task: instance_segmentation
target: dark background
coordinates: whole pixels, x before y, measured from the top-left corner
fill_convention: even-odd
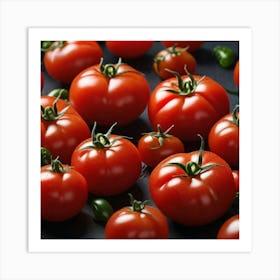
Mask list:
[[[42,221],[41,226],[41,238],[57,239],[96,238],[104,238],[104,230],[105,224],[93,221],[90,203],[93,199],[92,195],[89,195],[88,202],[80,214],[70,220],[63,222],[48,222]],[[196,58],[197,64],[196,74],[208,76],[221,84],[224,88],[232,90],[237,90],[233,80],[233,71],[234,65],[226,69],[221,67],[213,54],[213,48],[218,45],[229,46],[234,52],[237,60],[239,56],[239,41],[226,41],[221,42],[215,41],[209,41],[204,43],[201,47],[192,54]],[[212,223],[205,226],[197,227],[188,227],[179,225],[168,219],[170,229],[169,238],[186,239],[211,239],[215,238],[219,228],[225,220],[238,212],[237,207],[231,207],[223,217]],[[129,200],[128,193],[132,193],[135,198],[139,200],[149,200],[148,205],[154,205],[150,197],[148,189],[148,180],[151,169],[144,166],[141,176],[133,187],[123,194],[106,198],[111,204],[115,210],[129,205]],[[142,57],[135,59],[122,59],[122,61],[130,65],[144,74],[149,83],[151,92],[161,80],[155,73],[152,67],[152,61],[157,52],[165,48],[160,42],[154,42],[152,48]],[[137,120],[128,126],[114,129],[113,133],[133,137],[132,141],[136,144],[142,133],[152,131],[147,116],[147,109]],[[42,94],[45,95],[52,90],[56,88],[66,88],[68,87],[53,79],[47,74],[42,64],[43,73],[44,71],[45,82]],[[103,50],[104,58],[104,63],[117,63],[118,59],[106,49],[104,42],[99,42]],[[239,103],[239,97],[228,93],[230,101],[230,111],[235,105]],[[199,143],[189,143],[185,146],[186,152],[199,148]],[[108,130],[100,126],[98,131],[103,132]]]

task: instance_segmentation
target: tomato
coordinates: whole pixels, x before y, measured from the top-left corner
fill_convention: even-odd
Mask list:
[[[132,122],[143,112],[147,105],[150,94],[149,84],[143,75],[128,65],[124,64],[120,60],[117,64],[97,65],[88,68],[81,72],[72,82],[69,93],[69,98],[72,105],[89,125],[93,125],[95,121],[102,126],[110,126],[116,122],[120,125],[126,125]]]
[[[140,175],[142,167],[139,152],[133,143],[123,137],[117,135],[111,134],[112,129],[115,124],[110,128],[106,134],[99,133],[95,134],[96,123],[93,128],[92,137],[85,140],[76,147],[72,155],[71,166],[85,177],[87,181],[89,190],[92,194],[100,196],[107,196],[119,194],[129,189],[137,180]]]
[[[180,76],[178,73],[174,72],[175,77],[161,82],[153,91],[150,98],[148,106],[148,113],[150,121],[154,130],[159,123],[164,131],[173,124],[175,125],[172,131],[174,135],[185,141],[197,141],[197,134],[201,134],[205,138],[207,138],[211,128],[220,118],[229,112],[229,99],[226,91],[219,83],[208,77],[203,77],[196,75],[191,75],[189,72],[188,75]]]
[[[103,54],[102,49],[96,41],[56,41],[54,42],[50,41],[46,41],[45,45],[43,45],[43,51],[45,51],[44,57],[43,61],[45,68],[50,76],[57,80],[66,84],[70,84],[76,75],[84,69],[92,65],[99,63]]]
[[[218,61],[220,66],[224,68],[228,68],[233,65],[233,64],[235,61],[235,55],[232,49],[226,46],[222,46],[218,45],[219,46],[214,47],[213,51],[214,55]]]
[[[185,66],[189,72],[193,74],[195,73],[196,69],[196,61],[194,57],[184,48],[183,48],[172,46],[157,53],[154,58],[153,67],[156,73],[160,78],[165,79],[175,76],[173,74],[168,71],[165,70],[167,69],[172,70],[177,72],[177,73],[182,75],[185,74]]]
[[[112,207],[108,201],[106,199],[102,198],[96,198],[92,200],[91,204],[93,215],[93,219],[98,222],[107,222],[107,221],[113,213],[114,211]]]
[[[180,153],[169,156],[155,167],[151,173],[149,180],[149,188],[152,199],[158,208],[168,217],[177,223],[188,226],[199,226],[208,224],[217,219],[223,216],[233,203],[235,192],[235,187],[233,178],[230,167],[224,160],[214,153],[207,151],[203,151],[204,143],[202,140],[200,150],[187,153]]]
[[[106,239],[167,239],[169,230],[168,225],[166,218],[159,210],[154,207],[146,205],[142,202],[131,198],[131,206],[122,208],[114,213],[109,219],[105,227],[105,235]]]
[[[158,132],[152,132],[144,134],[138,141],[138,149],[140,153],[142,161],[147,165],[153,168],[161,161],[165,158],[175,153],[184,152],[184,145],[180,139],[167,133],[174,127],[172,125],[167,131],[163,132],[161,127],[162,126],[158,125]]]
[[[232,170],[232,174],[234,179],[236,190],[236,192],[239,192],[239,170]]]
[[[237,111],[240,106],[236,105],[232,113],[226,115],[216,122],[211,129],[208,139],[209,150],[217,154],[227,161],[229,165],[233,168],[238,169],[239,165],[239,115]]]
[[[136,58],[141,56],[145,54],[152,46],[154,42],[155,41],[106,41],[106,46],[115,56],[125,58]]]
[[[217,239],[239,239],[239,214],[237,214],[226,220],[219,230],[217,235]]]
[[[239,86],[239,60],[238,60],[234,68],[233,77],[234,82],[237,86],[238,88]]]
[[[64,221],[73,217],[79,213],[85,205],[87,201],[88,192],[87,185],[85,178],[80,174],[69,166],[62,164],[59,160],[54,159],[51,164],[41,167],[41,216],[43,220],[50,221]]]
[[[54,98],[54,103],[50,106],[41,107],[41,145],[50,151],[54,158],[58,156],[63,163],[70,163],[72,153],[77,145],[82,141],[90,137],[91,133],[89,128],[85,122],[75,111],[71,111],[70,107],[65,107],[59,111],[58,108],[62,106],[66,103],[53,97],[45,96],[41,98],[41,104]]]
[[[162,41],[163,45],[167,48],[172,46],[175,45],[183,48],[188,47],[188,52],[193,52],[197,50],[204,42],[202,41]]]

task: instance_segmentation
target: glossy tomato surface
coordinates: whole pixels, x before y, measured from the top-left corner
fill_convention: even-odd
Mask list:
[[[238,169],[239,167],[239,126],[234,122],[234,118],[232,114],[227,114],[214,124],[209,134],[208,140],[208,144],[211,151],[217,154],[222,157],[226,161],[227,161],[231,168]]]
[[[148,113],[150,121],[154,129],[159,123],[164,130],[165,130],[172,125],[175,125],[172,131],[174,135],[185,141],[197,141],[197,134],[201,134],[204,138],[208,137],[209,131],[216,121],[229,112],[229,98],[224,88],[219,83],[208,77],[202,77],[198,75],[194,75],[192,80],[188,74],[180,77],[181,81],[174,77],[161,82],[153,91],[148,106]]]
[[[232,170],[232,172],[235,184],[236,190],[236,192],[239,192],[239,176],[240,178],[239,174],[239,170]]]
[[[197,162],[199,156],[197,151],[187,153],[181,153],[170,156],[158,164],[152,172],[149,179],[149,188],[151,196],[156,205],[163,213],[174,221],[180,224],[190,226],[195,226],[206,225],[219,218],[229,209],[233,201],[235,194],[235,187],[233,177],[229,165],[221,158],[215,154],[207,151],[203,151],[202,167],[211,164],[217,165],[197,175],[187,176],[183,169],[172,163],[177,163],[185,165],[189,162]]]
[[[59,41],[62,42],[60,47],[54,47],[59,43],[54,41],[49,51],[48,49],[44,55],[44,65],[49,75],[55,79],[66,84],[70,84],[76,75],[84,69],[92,65],[99,63],[103,54],[102,49],[96,41]]]
[[[235,85],[239,87],[239,60],[238,60],[234,68],[233,77],[234,83],[237,84]]]
[[[190,52],[194,52],[195,51],[199,48],[201,47],[204,42],[202,41],[163,41],[163,45],[166,47],[171,47],[175,45],[183,48],[188,47],[188,51]]]
[[[121,63],[121,64],[108,65],[104,67],[102,72],[99,64],[88,68],[81,72],[74,80],[71,85],[69,93],[70,102],[73,106],[88,124],[91,125],[96,121],[100,125],[109,126],[116,122],[120,125],[126,125],[132,122],[139,117],[146,107],[149,99],[150,93],[149,85],[144,76],[137,71],[132,67],[126,64]]]
[[[159,210],[154,207],[146,206],[142,211],[134,211],[129,207],[125,207],[117,211],[111,216],[106,225],[105,230],[105,237],[108,239],[164,239],[168,238],[168,225],[167,221],[165,217]]]
[[[93,195],[107,196],[119,194],[129,189],[137,180],[141,172],[141,161],[139,153],[133,143],[126,139],[122,138],[115,141],[110,147],[104,148],[91,148],[92,140],[90,137],[89,139],[85,140],[77,146],[72,155],[71,166],[85,177],[87,181],[89,190]],[[120,136],[111,134],[110,137],[111,142],[112,141]]]
[[[88,193],[87,184],[85,178],[79,173],[67,165],[62,165],[64,171],[60,172],[52,171],[51,165],[46,165],[41,168],[41,215],[43,220],[50,221],[64,221],[69,219],[73,217],[79,213],[85,205],[87,201]]]
[[[153,67],[158,76],[162,79],[165,79],[170,78],[175,76],[167,70],[171,70],[175,71],[181,75],[185,74],[185,66],[189,72],[193,74],[194,74],[196,70],[196,61],[194,57],[188,51],[183,48],[177,47],[170,47],[160,51],[154,58]]]
[[[239,239],[239,214],[237,214],[225,221],[224,223],[219,230],[217,235],[217,239]]]
[[[154,43],[154,41],[106,41],[106,46],[115,56],[123,58],[136,58],[141,56],[145,54],[151,48]]]

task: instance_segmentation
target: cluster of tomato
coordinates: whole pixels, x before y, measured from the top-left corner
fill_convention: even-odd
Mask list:
[[[228,94],[220,84],[209,77],[196,75],[196,61],[192,53],[204,42],[163,42],[164,49],[155,55],[153,62],[153,70],[162,80],[151,92],[149,84],[144,75],[128,64],[122,62],[120,58],[116,64],[104,64],[102,48],[96,41],[43,41],[42,46],[44,67],[52,78],[69,86],[69,90],[57,89],[41,97],[41,213],[43,221],[64,221],[70,219],[79,213],[87,202],[89,193],[96,198],[92,203],[95,220],[105,222],[105,238],[169,238],[168,218],[181,225],[192,226],[206,225],[222,217],[235,201],[239,188],[239,115],[238,104],[231,113]],[[114,211],[105,198],[126,192],[134,185],[141,175],[143,164],[151,169],[148,185],[150,195],[156,207],[151,206],[130,196],[131,205]],[[117,57],[133,59],[142,56],[150,49],[154,42],[150,41],[106,41],[106,47]],[[133,124],[146,108],[153,131],[140,137],[136,146],[129,137],[113,134],[115,128]],[[219,232],[217,238],[239,238],[238,214],[232,222]],[[198,139],[201,144],[198,150],[185,153],[185,145]],[[230,56],[225,61],[225,47],[215,51],[221,63],[229,64]],[[234,82],[239,86],[239,66],[238,61],[234,71]],[[97,131],[99,127],[106,127],[106,133]],[[41,74],[41,90],[44,86],[44,76]],[[205,141],[207,141],[209,149],[205,149]]]

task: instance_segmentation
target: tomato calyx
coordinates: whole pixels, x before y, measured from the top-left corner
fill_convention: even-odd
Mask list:
[[[178,87],[179,90],[167,89],[167,91],[172,93],[180,95],[185,96],[192,94],[196,89],[199,84],[205,77],[206,76],[201,77],[197,82],[190,72],[188,72],[186,65],[185,65],[184,69],[187,75],[188,75],[190,79],[184,82],[181,75],[178,73],[172,70],[166,68],[165,70],[170,73],[174,74],[177,79],[178,84],[174,83],[171,85]]]
[[[69,105],[63,109],[59,112],[58,111],[57,107],[57,103],[60,97],[61,93],[57,96],[57,97],[53,103],[53,106],[48,106],[44,108],[45,107],[41,106],[41,118],[45,120],[46,121],[53,121],[58,119],[63,116],[66,112],[71,106],[72,105]]]
[[[182,169],[185,173],[186,174],[181,175],[177,175],[174,177],[193,177],[198,175],[216,166],[221,166],[217,164],[210,164],[203,166],[202,165],[203,154],[204,150],[204,146],[205,146],[203,137],[201,135],[197,135],[201,138],[201,143],[198,155],[198,162],[190,161],[185,164],[180,163],[176,162],[172,162],[167,164],[167,165],[171,165],[176,166]]]
[[[56,49],[56,48],[60,48],[64,47],[64,46],[66,42],[67,41],[42,41],[41,46],[41,51],[44,52],[50,51]]]
[[[69,167],[63,167],[63,166],[60,160],[59,161],[59,157],[58,157],[53,160],[52,159],[50,165],[51,165],[50,169],[47,170],[57,173],[63,173],[68,171],[69,169]]]
[[[235,106],[232,112],[233,120],[232,122],[239,127],[239,117],[237,113],[238,110],[239,112],[239,106],[238,104],[236,105]]]
[[[142,201],[136,200],[131,193],[128,193],[130,200],[131,207],[127,207],[133,212],[140,212],[151,216],[154,217],[152,213],[146,209],[145,210],[145,206],[148,201],[149,200]]]
[[[89,149],[100,149],[109,148],[117,141],[123,138],[130,139],[132,138],[130,137],[124,136],[120,136],[116,137],[112,140],[111,141],[110,136],[112,133],[113,128],[118,124],[116,123],[114,123],[108,130],[105,134],[101,133],[97,133],[95,132],[97,124],[95,121],[94,124],[91,134],[92,143],[83,147],[80,148],[80,150]]]
[[[158,123],[157,128],[159,130],[148,133],[143,133],[143,135],[149,135],[154,138],[157,138],[159,145],[159,146],[154,147],[150,147],[151,150],[153,150],[161,148],[163,146],[163,142],[165,138],[169,138],[173,136],[167,133],[174,127],[174,125],[170,126],[166,131],[163,131],[161,125],[159,124]]]
[[[59,88],[51,90],[48,94],[48,96],[58,97],[63,100],[67,102],[69,101],[69,91],[66,89],[62,88]]]

